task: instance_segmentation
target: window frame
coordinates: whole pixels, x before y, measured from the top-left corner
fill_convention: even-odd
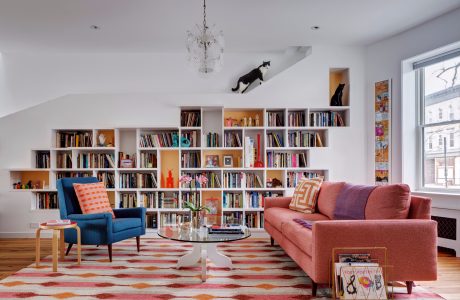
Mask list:
[[[442,187],[444,188],[425,187],[425,163],[424,165],[425,152],[424,133],[427,128],[446,125],[460,124],[460,120],[451,120],[439,122],[433,122],[429,124],[426,124],[425,119],[425,100],[424,85],[425,79],[424,66],[416,69],[415,72],[415,87],[416,91],[415,95],[417,100],[416,109],[418,117],[417,120],[417,129],[418,149],[417,153],[418,155],[417,162],[420,172],[417,176],[417,180],[418,190],[424,192],[430,192],[448,194],[460,194],[460,188],[452,188]],[[449,143],[446,143],[445,147],[448,147]]]

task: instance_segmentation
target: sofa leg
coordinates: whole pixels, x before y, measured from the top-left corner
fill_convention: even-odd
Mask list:
[[[110,262],[112,262],[112,244],[108,244],[108,248],[109,258]]]
[[[410,294],[412,293],[412,289],[414,285],[414,282],[412,281],[406,281],[407,293]]]
[[[271,246],[274,246],[274,240],[271,236],[270,238]]]
[[[70,243],[69,242],[68,247],[66,251],[66,255],[65,253],[66,257],[69,253],[73,245],[74,244]]]
[[[316,297],[317,293],[317,283],[312,280],[312,296],[315,297]]]
[[[138,236],[136,237],[137,251],[140,252],[140,236]]]

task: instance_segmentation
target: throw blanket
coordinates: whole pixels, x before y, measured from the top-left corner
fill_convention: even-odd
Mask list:
[[[377,187],[375,186],[359,185],[345,184],[337,198],[336,202],[336,206],[334,212],[334,219],[339,220],[365,220],[365,209],[370,193]]]
[[[309,229],[312,230],[312,228],[314,221],[310,221],[302,219],[301,219],[296,218],[292,220],[298,223],[304,227]]]

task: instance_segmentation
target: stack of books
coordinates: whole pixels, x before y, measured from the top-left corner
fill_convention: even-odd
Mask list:
[[[45,222],[47,226],[56,226],[69,225],[71,224],[71,220],[65,219],[57,219],[55,220],[49,220]]]
[[[211,234],[243,234],[242,227],[240,226],[234,226],[222,225],[224,226],[218,225],[214,225],[208,228],[208,233]]]

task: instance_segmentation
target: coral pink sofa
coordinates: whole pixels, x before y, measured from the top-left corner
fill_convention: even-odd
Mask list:
[[[409,186],[401,184],[395,185],[379,186],[370,193],[365,210],[365,220],[334,220],[334,212],[336,199],[345,183],[341,182],[324,182],[319,193],[317,205],[317,212],[313,214],[306,214],[288,209],[291,197],[269,198],[265,199],[264,227],[271,237],[272,245],[275,240],[285,251],[307,274],[312,280],[312,294],[316,295],[317,284],[325,284],[330,282],[330,273],[332,249],[338,247],[387,247],[389,264],[393,266],[389,271],[390,279],[396,281],[406,281],[408,293],[411,293],[413,282],[417,280],[423,281],[436,280],[437,276],[437,223],[431,220],[431,199],[422,197],[411,196]],[[292,220],[296,218],[315,221],[311,230]]]

